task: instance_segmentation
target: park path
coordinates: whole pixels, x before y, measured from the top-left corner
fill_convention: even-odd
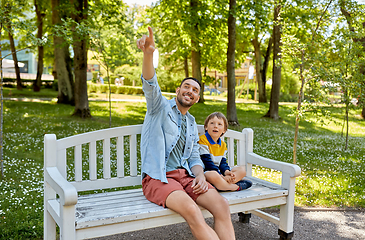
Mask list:
[[[294,235],[293,240],[361,240],[365,239],[365,209],[352,209],[344,210],[320,208],[296,208],[294,220]],[[98,238],[95,240],[130,240],[137,239],[160,240],[194,240],[194,239],[186,223],[182,223],[173,225],[150,229],[126,233],[109,237]],[[232,214],[232,220],[235,230],[237,240],[266,240],[279,239],[277,232],[278,228],[276,225],[253,215],[249,224],[239,223],[237,214]],[[213,219],[206,219],[209,225],[213,225]],[[274,210],[274,215],[279,216],[278,211]]]

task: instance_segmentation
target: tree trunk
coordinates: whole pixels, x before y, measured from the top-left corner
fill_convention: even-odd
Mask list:
[[[229,6],[228,29],[228,38],[227,61],[227,82],[228,86],[227,107],[227,118],[229,125],[234,126],[239,126],[239,123],[237,117],[235,98],[235,87],[236,83],[235,74],[235,58],[236,36],[236,20],[235,16],[236,8],[236,0],[229,0]]]
[[[40,91],[42,82],[41,83],[41,79],[43,72],[43,65],[44,47],[41,45],[39,45],[38,48],[38,56],[37,73],[36,78],[33,84],[33,91],[38,92]],[[37,38],[41,40],[43,35],[43,18],[45,15],[46,14],[42,14],[41,9],[39,5],[39,0],[35,0],[34,2],[37,19],[37,28],[38,26]]]
[[[192,72],[192,76],[197,79],[200,83],[202,82],[201,63],[201,55],[199,43],[199,37],[198,39],[199,33],[198,27],[199,23],[197,22],[196,22],[193,28],[193,33],[191,37],[191,45],[192,51],[191,49]],[[197,16],[197,9],[199,1],[195,0],[191,0],[190,2],[191,10],[191,15],[196,16]],[[204,94],[203,96],[204,89],[201,89],[199,102],[202,103],[204,102]]]
[[[281,71],[281,26],[279,18],[280,14],[281,6],[280,4],[276,3],[274,11],[274,16],[273,39],[273,66],[272,83],[272,87],[270,101],[270,105],[269,110],[265,116],[265,117],[269,117],[275,120],[279,120],[279,103],[280,93]]]
[[[56,67],[55,71],[57,76],[58,84],[58,103],[70,104],[73,105],[75,100],[74,99],[74,84],[71,69],[71,61],[68,46],[62,37],[57,37],[59,36],[54,35],[54,49],[55,67]],[[52,0],[52,24],[55,25],[61,23],[61,18],[59,10],[60,6],[60,0]]]
[[[75,109],[73,115],[78,116],[82,118],[90,118],[91,116],[88,102],[87,85],[87,36],[76,32],[74,34],[74,41],[73,45],[74,55],[74,63],[75,85]],[[73,20],[78,23],[80,23],[87,19],[88,0],[74,0],[76,1],[71,1],[75,7],[77,14],[73,14]]]
[[[255,55],[255,59],[256,65],[255,63],[256,80],[258,84],[259,96],[259,103],[266,103],[265,85],[262,80],[261,71],[261,53],[260,44],[258,40],[258,37],[255,37],[252,41],[254,47]]]
[[[12,54],[12,56],[14,63],[15,70],[16,76],[17,88],[18,90],[22,90],[22,82],[20,76],[20,70],[18,65],[18,61],[16,51],[14,40],[11,27],[9,25],[8,28],[8,33],[10,45],[10,49]]]
[[[187,55],[184,59],[184,66],[185,76],[186,78],[189,77],[189,69],[188,62],[188,58]]]
[[[349,28],[351,32],[355,33],[355,30],[352,21],[352,17],[351,15],[345,8],[344,2],[341,2],[341,7],[340,9],[342,13],[345,17],[347,21]],[[364,120],[365,118],[365,80],[363,80],[360,84],[362,85],[362,89],[363,89],[360,103],[362,106],[362,110],[361,115]],[[356,42],[360,42],[361,46],[362,44],[363,49],[365,49],[365,37],[358,38],[354,37],[353,36],[353,41]],[[362,63],[360,67],[360,72],[364,77],[365,79],[365,63]],[[362,24],[363,29],[365,29],[365,20]]]
[[[268,66],[270,58],[271,50],[272,52],[272,47],[273,37],[270,37],[266,52],[266,53],[264,57],[264,61],[261,74],[262,86],[263,86],[262,97],[262,102],[265,103],[267,102],[266,85],[266,79]]]

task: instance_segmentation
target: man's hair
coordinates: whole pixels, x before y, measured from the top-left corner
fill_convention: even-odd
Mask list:
[[[196,78],[190,77],[186,77],[188,78],[184,78],[181,82],[180,87],[182,86],[183,82],[185,82],[187,80],[192,80],[198,83],[201,91],[201,84]]]
[[[205,120],[204,124],[204,128],[207,128],[209,121],[215,117],[217,117],[219,119],[223,119],[224,125],[224,133],[222,135],[227,131],[228,127],[228,122],[224,114],[220,112],[214,112],[210,114]]]

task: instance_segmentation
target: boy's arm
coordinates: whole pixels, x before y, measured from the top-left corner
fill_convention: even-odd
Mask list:
[[[203,142],[199,140],[199,144],[200,148],[199,149],[200,153],[200,157],[203,162],[205,167],[204,168],[205,171],[209,171],[213,170],[218,172],[220,173],[219,169],[214,163],[211,158],[210,152],[209,151],[209,147],[206,145],[202,143]]]
[[[222,157],[222,159],[220,163],[219,168],[222,174],[225,175],[225,171],[229,170],[229,171],[231,170],[227,162],[227,159],[224,157]]]

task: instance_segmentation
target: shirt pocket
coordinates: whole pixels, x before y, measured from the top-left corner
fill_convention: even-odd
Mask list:
[[[162,122],[162,128],[164,132],[165,135],[168,135],[176,137],[179,133],[178,132],[178,124],[176,120],[172,114],[171,112],[168,112],[167,116]]]

